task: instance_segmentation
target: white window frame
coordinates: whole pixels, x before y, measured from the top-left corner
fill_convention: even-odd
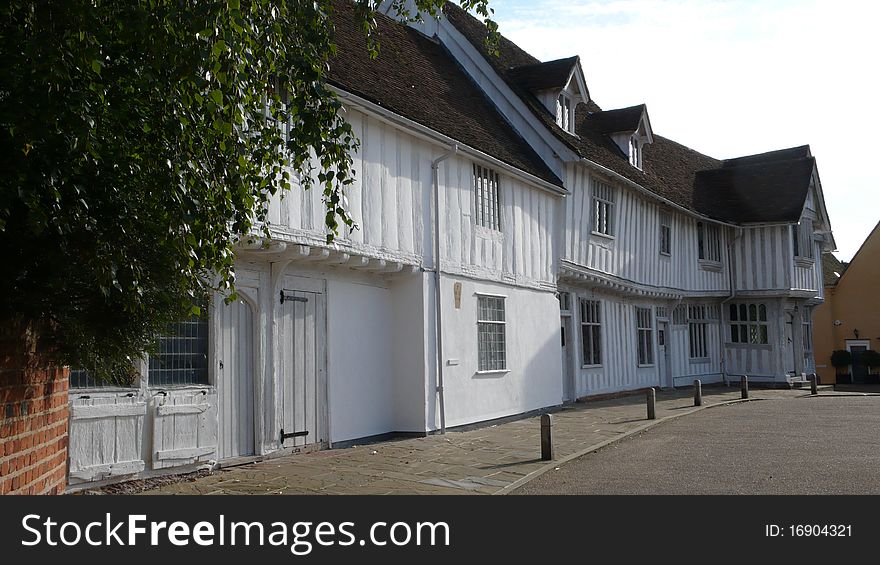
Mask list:
[[[614,231],[615,226],[614,217],[614,187],[609,184],[594,178],[592,184],[591,213],[592,233],[601,236],[611,238],[615,238]]]
[[[765,303],[736,302],[728,305],[728,323],[729,343],[754,346],[769,345],[769,310]]]
[[[672,223],[670,213],[662,212],[660,216],[660,229],[659,240],[660,254],[666,256],[671,256],[671,231]]]
[[[557,112],[556,117],[556,122],[558,126],[567,132],[574,133],[572,109],[572,99],[565,92],[561,92],[557,98],[556,103]]]
[[[654,367],[653,319],[652,310],[650,307],[635,307],[636,319],[636,327],[638,367]]]
[[[629,163],[636,168],[640,170],[642,169],[642,149],[640,139],[636,135],[630,136],[629,145]]]
[[[474,215],[476,225],[492,230],[501,232],[502,228],[500,196],[500,176],[496,170],[473,163],[473,182],[475,211]]]
[[[506,360],[506,297],[497,295],[477,294],[477,359],[478,373],[490,373],[507,372],[508,368]],[[490,347],[489,338],[496,337],[500,335],[500,342],[496,341],[496,346],[500,343],[500,357],[498,356],[499,350],[497,346],[494,351]],[[490,310],[500,312],[500,316],[484,316]],[[490,300],[494,304],[494,308],[489,304]],[[498,333],[498,326],[500,326],[500,334]],[[496,307],[500,303],[500,308]]]
[[[720,265],[721,261],[721,235],[719,226],[715,224],[702,221],[697,221],[698,241],[698,259],[706,263]]]
[[[688,321],[688,351],[690,362],[705,362],[709,361],[709,338],[708,331],[709,325],[713,317],[717,320],[717,307],[710,305],[688,305],[687,309]]]
[[[582,298],[579,303],[580,309],[581,339],[581,360],[583,368],[599,367],[602,366],[602,350],[601,301]],[[590,354],[589,359],[587,353],[587,347],[589,343]]]

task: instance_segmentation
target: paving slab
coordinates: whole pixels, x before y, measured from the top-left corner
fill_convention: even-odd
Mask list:
[[[658,391],[656,403],[657,420],[647,421],[644,394],[575,403],[553,411],[553,436],[555,461],[540,461],[540,416],[535,416],[463,431],[449,431],[444,435],[396,440],[335,450],[328,450],[284,456],[216,471],[210,475],[149,490],[145,494],[463,494],[504,494],[560,464],[608,443],[664,421],[740,400],[739,387],[703,387],[703,407],[694,408],[691,390]],[[750,389],[750,402],[787,398],[810,400],[810,390]],[[836,392],[823,390],[820,396],[835,396]]]

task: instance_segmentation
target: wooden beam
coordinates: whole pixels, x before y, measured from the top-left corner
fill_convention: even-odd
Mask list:
[[[330,264],[345,264],[350,261],[351,257],[348,253],[340,252],[333,253],[333,257],[329,258],[327,262]]]
[[[161,451],[156,451],[156,458],[159,460],[169,460],[192,459],[215,453],[217,448],[216,446],[208,446],[206,447],[189,448]]]
[[[75,420],[93,419],[117,417],[126,417],[145,416],[146,412],[146,403],[102,405],[75,405],[71,406],[71,418]]]
[[[157,407],[157,415],[161,416],[177,414],[199,414],[209,409],[210,405],[206,403],[204,404],[169,405],[162,405]]]
[[[330,255],[330,249],[312,248],[311,253],[306,257],[301,260],[306,261],[320,261],[328,259]]]

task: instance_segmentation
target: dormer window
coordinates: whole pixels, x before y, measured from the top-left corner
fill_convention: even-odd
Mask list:
[[[634,135],[629,139],[629,160],[630,164],[639,169],[642,169],[642,151],[641,142],[639,138]]]
[[[571,99],[564,93],[560,93],[557,99],[556,121],[560,128],[570,133],[574,132],[572,113],[572,104]]]

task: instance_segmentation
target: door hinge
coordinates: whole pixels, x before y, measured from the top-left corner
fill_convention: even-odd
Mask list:
[[[280,303],[283,304],[287,301],[302,302],[308,302],[308,298],[295,296],[290,294],[285,294],[285,290],[280,290]]]
[[[280,431],[280,439],[283,445],[284,440],[291,438],[308,436],[310,432],[306,431],[301,431],[289,433],[285,433],[283,427]]]

